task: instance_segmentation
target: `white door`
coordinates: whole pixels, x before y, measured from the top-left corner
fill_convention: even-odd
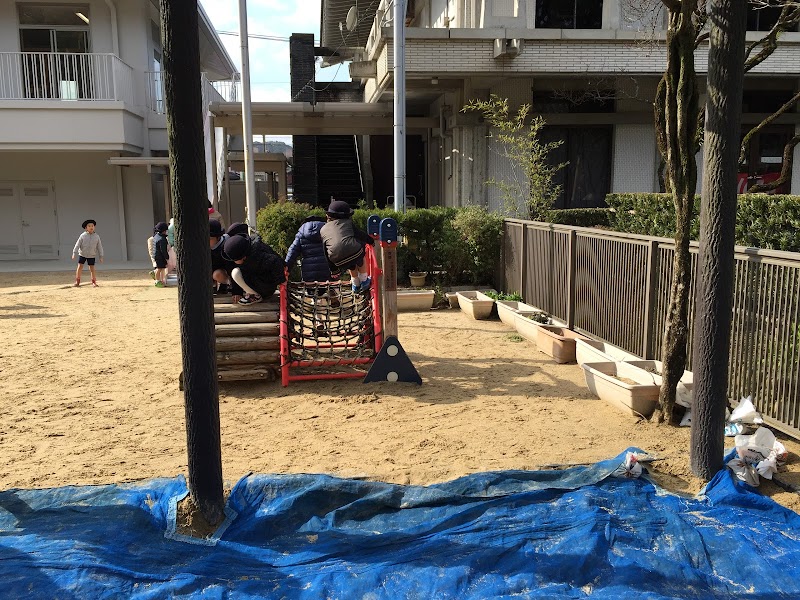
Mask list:
[[[18,184],[22,218],[22,232],[25,257],[33,259],[57,258],[59,245],[54,193],[54,185],[50,182],[23,182]]]
[[[54,193],[54,185],[50,182],[0,182],[0,235],[0,259],[40,259],[57,258],[59,245]]]
[[[19,198],[16,184],[0,182],[0,260],[10,260],[23,258],[22,220]]]

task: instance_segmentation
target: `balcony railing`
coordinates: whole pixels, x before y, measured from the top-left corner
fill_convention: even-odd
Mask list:
[[[51,100],[74,101],[121,101],[134,104],[134,97],[132,69],[114,54],[25,52],[1,52],[0,57],[0,100]]]
[[[201,79],[202,106],[207,107],[212,102],[237,102],[239,97],[238,82],[224,81],[209,81],[203,73]],[[165,114],[164,73],[160,71],[151,71],[146,73],[147,79],[147,105],[150,110],[158,114]]]

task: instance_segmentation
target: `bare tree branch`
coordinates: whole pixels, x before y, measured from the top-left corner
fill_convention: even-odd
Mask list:
[[[773,27],[770,30],[762,39],[748,46],[745,53],[745,63],[744,68],[746,73],[765,61],[777,48],[779,35],[784,32],[794,28],[800,23],[800,3],[790,0],[786,0],[783,4],[780,16]],[[762,48],[755,56],[751,54],[758,47]],[[751,0],[751,4],[759,3],[766,0]],[[773,3],[772,7],[776,7]]]
[[[741,163],[745,162],[748,146],[753,136],[761,131],[777,119],[781,115],[792,109],[800,99],[800,92],[798,92],[774,113],[763,120],[757,125],[748,131],[742,141],[739,160]]]
[[[748,193],[760,193],[774,190],[790,180],[792,174],[793,164],[793,156],[795,147],[800,143],[800,133],[791,138],[784,148],[782,169],[779,178],[769,183],[755,184],[748,189]]]

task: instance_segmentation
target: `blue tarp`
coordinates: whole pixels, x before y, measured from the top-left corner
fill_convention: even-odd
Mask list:
[[[720,471],[700,498],[689,499],[667,493],[648,480],[608,477],[624,459],[625,453],[611,460],[564,471],[508,471],[477,474],[426,487],[341,479],[322,475],[254,475],[243,478],[233,488],[228,505],[229,519],[213,544],[190,543],[173,534],[175,502],[187,492],[183,477],[130,484],[0,492],[0,596],[11,598],[328,598],[698,598],[800,598],[800,517]]]

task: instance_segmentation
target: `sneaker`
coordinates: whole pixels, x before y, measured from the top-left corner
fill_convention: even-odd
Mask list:
[[[165,288],[166,286],[163,282],[159,281],[156,281],[155,283],[155,287],[160,288]]]
[[[99,287],[96,281],[94,280],[93,279],[91,283],[93,287]]]
[[[368,278],[360,283],[360,290],[365,292],[370,289],[371,285],[371,279],[369,276]]]
[[[263,298],[258,294],[247,294],[241,298],[238,303],[242,305],[248,305],[262,302]]]
[[[73,287],[79,287],[80,285],[80,280],[76,280],[74,284],[73,283]]]
[[[361,288],[361,287],[360,283],[356,282],[352,282],[351,285],[353,293],[357,293]]]

